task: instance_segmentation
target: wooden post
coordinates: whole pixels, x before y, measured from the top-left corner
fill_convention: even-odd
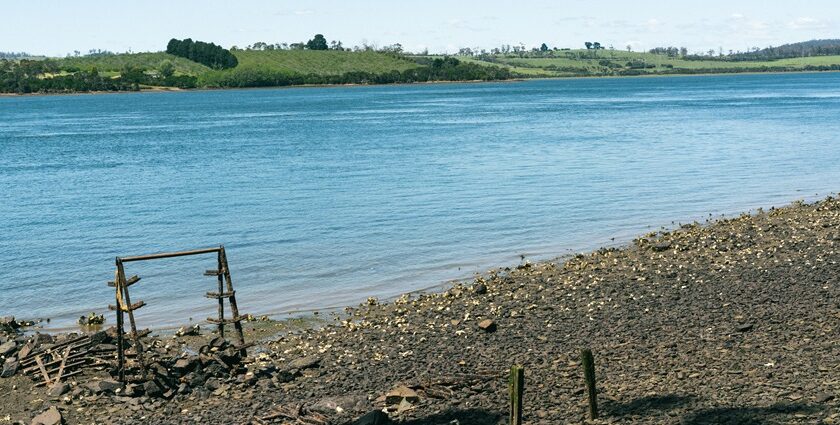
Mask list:
[[[515,365],[511,367],[509,381],[510,403],[510,414],[509,425],[522,425],[523,411],[523,398],[522,400],[524,389],[524,368],[521,366]]]
[[[583,365],[588,397],[589,411],[589,416],[591,420],[598,419],[597,396],[596,383],[594,362],[594,358],[591,349],[583,349],[581,353],[581,360]]]
[[[124,322],[121,299],[121,291],[122,289],[119,283],[119,269],[115,269],[115,276],[114,280],[116,291],[116,299],[115,301],[117,306],[116,315],[116,323],[118,354],[118,373],[120,382],[125,384],[124,336]]]
[[[224,271],[223,256],[223,252],[224,251],[220,250],[217,255],[218,286],[218,292],[219,296],[218,301],[218,317],[219,321],[218,326],[218,330],[219,336],[224,337],[224,298],[220,296],[224,293]]]
[[[246,355],[243,326],[242,328],[240,313],[238,309],[229,268],[224,247],[222,244],[220,247],[220,261],[224,271],[224,276],[227,286],[227,290],[230,294],[229,301],[234,322],[234,327],[237,333],[238,342],[240,347],[240,352],[243,357]],[[220,287],[220,292],[222,292],[221,285]]]
[[[122,261],[118,257],[117,264],[118,278],[116,284],[122,291],[122,297],[128,312],[129,320],[131,331],[131,336],[134,343],[135,353],[141,369],[142,377],[145,379],[147,375],[146,371],[146,367],[143,355],[143,350],[137,330],[128,289],[126,282],[124,269]],[[121,310],[124,306],[118,305],[116,310]]]

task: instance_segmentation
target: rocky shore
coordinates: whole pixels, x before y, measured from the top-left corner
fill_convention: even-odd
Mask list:
[[[407,295],[385,304],[375,300],[332,317],[320,326],[291,331],[266,339],[248,334],[257,343],[243,359],[211,334],[172,339],[152,338],[145,343],[155,354],[159,386],[133,386],[130,394],[112,385],[106,368],[69,377],[64,392],[34,386],[35,380],[19,373],[0,379],[0,423],[48,423],[200,423],[309,424],[507,424],[508,370],[514,363],[525,367],[525,424],[597,423],[696,424],[840,424],[840,199],[830,198],[812,204],[797,203],[778,209],[646,235],[619,249],[603,249],[566,260],[497,269],[438,294]],[[579,354],[583,347],[594,352],[601,419],[587,421],[586,394]],[[0,339],[7,363],[18,361],[19,348],[34,338],[10,333]]]

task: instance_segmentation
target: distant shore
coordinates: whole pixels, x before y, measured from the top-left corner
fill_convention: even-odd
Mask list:
[[[278,89],[361,87],[396,86],[464,84],[499,83],[511,83],[538,80],[565,80],[588,79],[615,79],[638,78],[685,77],[710,76],[763,75],[802,74],[813,74],[836,73],[840,72],[831,70],[823,71],[804,70],[800,71],[775,71],[757,72],[753,71],[710,73],[669,73],[638,75],[623,75],[559,76],[553,77],[543,76],[531,78],[519,77],[505,80],[501,80],[431,81],[408,83],[361,84],[313,84],[248,87],[207,87],[186,89],[174,87],[158,86],[145,87],[135,91],[89,91],[50,93],[0,93],[0,98],[6,98],[40,96],[86,95],[149,93],[195,92],[212,91]]]

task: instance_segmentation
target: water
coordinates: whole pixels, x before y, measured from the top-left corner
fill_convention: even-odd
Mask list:
[[[104,283],[113,278],[114,257],[225,244],[241,311],[253,314],[278,313],[353,304],[371,295],[386,297],[439,284],[497,266],[518,264],[520,257],[542,259],[628,241],[633,235],[705,217],[827,195],[840,187],[840,73],[534,81],[503,83],[251,90],[0,98],[0,315],[53,318],[53,326],[69,326],[78,315],[103,310],[115,295]],[[132,301],[143,300],[149,305],[137,313],[141,326],[171,326],[213,315],[215,306],[203,293],[214,289],[215,279],[201,275],[216,264],[209,256],[127,264],[127,272],[144,278],[132,288]]]

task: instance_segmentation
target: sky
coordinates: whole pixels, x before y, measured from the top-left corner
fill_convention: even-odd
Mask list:
[[[739,50],[823,38],[840,38],[840,2],[836,0],[804,0],[795,2],[779,0],[609,1],[587,0],[544,1],[456,0],[389,1],[379,0],[340,0],[298,1],[241,0],[237,1],[191,0],[102,1],[98,0],[3,0],[0,24],[0,50],[62,56],[77,50],[84,53],[92,49],[139,52],[164,50],[169,38],[189,38],[217,43],[225,47],[243,47],[258,41],[273,43],[305,41],[317,33],[323,33],[328,40],[341,40],[346,47],[365,44],[382,46],[400,42],[406,50],[453,53],[462,47],[489,49],[505,44],[515,45],[581,48],[587,40],[622,49],[629,45],[635,50],[645,50],[659,46],[685,46],[692,52],[704,52],[710,49]]]

